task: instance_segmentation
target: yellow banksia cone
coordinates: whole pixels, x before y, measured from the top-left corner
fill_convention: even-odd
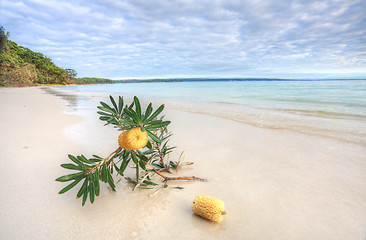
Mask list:
[[[142,132],[140,127],[124,131],[119,135],[118,140],[119,146],[127,150],[137,150],[142,148],[147,145],[148,139],[148,135],[146,131]]]
[[[223,220],[223,215],[225,215],[227,211],[224,211],[224,203],[220,200],[216,198],[210,196],[204,195],[200,194],[202,195],[198,195],[196,199],[194,200],[192,209],[194,213],[198,215],[211,221],[219,223]]]

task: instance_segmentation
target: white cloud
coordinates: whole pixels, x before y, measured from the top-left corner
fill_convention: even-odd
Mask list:
[[[163,1],[153,0],[149,1],[139,0],[129,1],[109,0],[79,1],[39,0],[18,1],[2,0],[2,9],[0,9],[0,21],[11,34],[11,39],[24,46],[43,53],[53,59],[59,66],[76,69],[80,76],[92,76],[118,78],[123,77],[181,75],[203,75],[260,75],[265,72],[275,75],[283,74],[287,70],[298,74],[307,73],[307,69],[335,69],[342,67],[353,69],[365,68],[366,36],[365,2],[352,0],[328,1],[253,1],[223,0],[187,1],[181,0]]]

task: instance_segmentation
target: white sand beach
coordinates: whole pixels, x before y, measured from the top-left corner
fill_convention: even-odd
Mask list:
[[[131,192],[131,186],[123,181],[117,184],[117,192],[113,192],[104,184],[94,204],[88,203],[82,208],[80,199],[75,199],[77,188],[62,195],[56,194],[66,185],[54,179],[69,173],[59,165],[68,162],[67,154],[84,154],[88,156],[95,154],[106,156],[117,148],[118,132],[102,124],[96,116],[92,119],[65,113],[67,101],[48,94],[40,88],[0,88],[0,157],[1,161],[0,176],[1,187],[0,206],[0,239],[195,239],[275,239],[364,240],[366,236],[366,150],[363,146],[326,138],[283,130],[265,129],[217,117],[174,110],[166,103],[165,116],[171,121],[170,130],[174,133],[172,144],[178,146],[171,158],[175,160],[185,150],[185,161],[193,161],[194,165],[181,169],[179,176],[194,176],[207,178],[209,182],[169,182],[169,186],[183,186],[185,189],[166,188],[150,198],[151,190],[139,189]],[[210,222],[193,214],[191,209],[193,200],[199,194],[206,194],[223,200],[228,213],[220,224]]]

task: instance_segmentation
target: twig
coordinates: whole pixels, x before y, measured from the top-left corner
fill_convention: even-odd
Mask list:
[[[204,179],[193,176],[191,177],[167,177],[162,174],[156,170],[154,168],[153,170],[154,172],[160,176],[164,178],[164,182],[166,182],[170,180],[185,180],[202,181],[207,181],[207,179]]]
[[[158,145],[157,147],[160,159],[161,162],[164,168],[164,170],[165,168],[167,172],[170,173],[172,172],[167,168],[166,167],[164,163],[163,157],[162,157],[160,148]]]
[[[205,182],[209,180],[201,178],[200,178],[193,176],[191,177],[167,177],[163,180],[165,181],[174,180],[185,180],[200,181],[205,181]]]

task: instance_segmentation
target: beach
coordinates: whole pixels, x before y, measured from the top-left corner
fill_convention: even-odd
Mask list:
[[[152,190],[138,189],[132,192],[132,187],[124,181],[118,182],[115,193],[102,183],[101,192],[94,204],[87,203],[83,208],[80,200],[75,199],[77,188],[62,195],[57,194],[66,184],[54,181],[58,177],[69,173],[59,165],[68,162],[67,154],[90,156],[94,154],[107,156],[118,147],[117,140],[118,132],[99,121],[95,110],[79,115],[70,113],[70,108],[78,108],[71,98],[63,97],[39,87],[25,88],[0,88],[0,128],[1,190],[0,203],[1,215],[0,239],[7,239],[287,239],[366,239],[366,150],[364,145],[321,136],[282,129],[264,128],[212,115],[185,111],[169,106],[169,101],[139,97],[145,102],[153,101],[155,107],[164,103],[166,119],[171,120],[170,130],[174,133],[171,144],[178,146],[170,157],[175,161],[184,150],[186,161],[195,163],[183,168],[175,175],[207,178],[208,182],[193,182],[183,181],[169,182],[169,187],[150,197]],[[220,224],[210,222],[193,214],[191,204],[198,194],[206,194],[220,199],[225,202],[225,209],[228,213]],[[108,98],[84,96],[91,105]],[[133,177],[133,169],[126,172]],[[172,188],[181,185],[184,189]]]

